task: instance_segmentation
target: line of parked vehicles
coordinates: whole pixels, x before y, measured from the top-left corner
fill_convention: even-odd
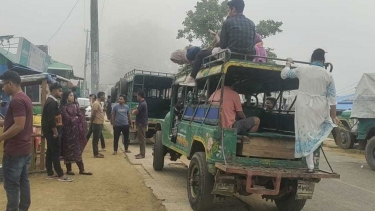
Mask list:
[[[285,96],[298,89],[298,79],[281,80],[280,73],[284,66],[273,63],[255,63],[246,59],[246,55],[233,55],[229,52],[222,52],[220,56],[208,58],[209,63],[204,64],[196,79],[197,87],[184,87],[179,85],[190,72],[190,66],[185,66],[177,75],[146,71],[134,70],[126,74],[111,90],[111,95],[114,103],[117,96],[124,93],[127,97],[127,102],[133,110],[137,105],[136,94],[139,89],[145,91],[149,110],[149,125],[147,137],[152,139],[154,143],[153,164],[155,171],[163,170],[165,157],[168,153],[172,162],[185,155],[190,161],[187,179],[187,190],[190,204],[195,211],[207,210],[211,206],[214,196],[226,197],[237,193],[243,195],[260,194],[265,200],[273,200],[281,211],[295,211],[302,210],[307,199],[311,199],[316,185],[321,179],[340,178],[339,174],[319,169],[320,148],[314,153],[315,173],[309,174],[303,170],[306,166],[304,159],[295,159],[293,155],[294,151],[294,118],[293,99],[286,106],[282,106],[277,110],[270,112],[265,112],[262,105],[268,93],[273,92],[276,96],[278,105],[285,105]],[[351,148],[357,142],[360,149],[365,149],[368,164],[375,170],[375,109],[374,105],[375,95],[375,74],[365,74],[358,87],[352,111],[338,111],[342,124],[339,130],[332,131],[336,142],[341,148]],[[247,116],[257,116],[261,119],[260,132],[238,136],[235,129],[220,128],[220,106],[208,104],[208,96],[223,85],[225,80],[240,82],[235,89],[244,99],[251,99],[251,103],[243,103],[243,110]],[[177,102],[183,102],[184,106],[182,116],[177,125],[178,118],[174,111]],[[132,139],[137,138],[133,134]]]

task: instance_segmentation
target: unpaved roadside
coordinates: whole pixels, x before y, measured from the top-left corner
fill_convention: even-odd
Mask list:
[[[36,174],[30,175],[31,188],[32,194],[32,204],[29,211],[74,211],[78,210],[117,211],[131,210],[148,211],[165,211],[165,207],[154,196],[151,189],[146,186],[140,173],[136,170],[134,166],[124,159],[124,155],[120,153],[117,155],[112,155],[112,140],[107,140],[107,145],[108,151],[103,153],[106,157],[103,159],[97,159],[93,158],[91,140],[89,142],[83,155],[86,170],[94,173],[94,176],[83,176],[79,175],[73,176],[74,182],[70,183],[64,183],[56,181],[46,180],[46,174]],[[0,187],[0,210],[5,210],[6,200],[6,196],[3,187]],[[75,165],[73,169],[78,174],[78,169]]]

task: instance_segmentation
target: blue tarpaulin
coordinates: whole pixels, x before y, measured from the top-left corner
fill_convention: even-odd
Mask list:
[[[337,97],[337,107],[336,105],[337,110],[351,110],[352,108],[355,95],[356,94],[352,94],[348,95],[342,96]]]

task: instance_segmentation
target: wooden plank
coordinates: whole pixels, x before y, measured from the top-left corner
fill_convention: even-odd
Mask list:
[[[295,159],[294,155],[294,151],[290,152],[271,151],[270,151],[266,149],[260,150],[250,149],[246,151],[245,151],[242,152],[243,157],[244,156],[254,157],[267,158],[286,159],[291,160]]]
[[[36,170],[36,155],[37,157],[36,152],[37,154],[35,147],[35,138],[31,137],[31,161],[29,171],[31,171],[31,172]]]
[[[266,146],[268,147],[263,146],[251,145],[245,145],[244,143],[243,149],[246,150],[265,150],[272,151],[289,152],[294,152],[294,147],[292,148],[289,147],[289,148],[278,146]]]
[[[281,146],[288,147],[293,146],[294,148],[295,142],[294,140],[281,139],[277,139],[257,137],[250,137],[249,142],[249,144],[253,145],[262,146]]]
[[[45,171],[45,157],[46,141],[44,136],[43,138],[42,136],[41,141],[40,157],[39,170]],[[45,102],[47,98],[48,91],[48,87],[47,80],[43,80],[42,83],[41,103],[41,108],[43,109]]]
[[[295,145],[294,140],[277,139],[269,138],[256,137],[252,137],[249,142],[246,141],[244,142],[242,152],[238,153],[244,156],[255,157],[266,158],[289,159],[295,159],[294,156]]]
[[[45,170],[45,156],[46,142],[45,137],[42,137],[41,140],[41,144],[40,159],[39,170],[43,170],[41,171]]]
[[[0,143],[0,164],[2,164],[3,157],[4,145],[4,141],[3,141],[1,142]]]
[[[45,102],[47,98],[48,86],[47,81],[46,79],[42,81],[42,85],[41,98],[41,108],[43,109]]]

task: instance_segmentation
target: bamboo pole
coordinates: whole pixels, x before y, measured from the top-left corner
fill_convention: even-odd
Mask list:
[[[43,135],[41,138],[40,161],[39,170],[45,170],[45,155],[46,143],[45,138]],[[41,106],[42,110],[43,110],[45,103],[45,102],[47,98],[47,87],[48,89],[47,79],[45,79],[42,81],[42,85],[41,102]],[[42,131],[41,132],[42,134]]]

